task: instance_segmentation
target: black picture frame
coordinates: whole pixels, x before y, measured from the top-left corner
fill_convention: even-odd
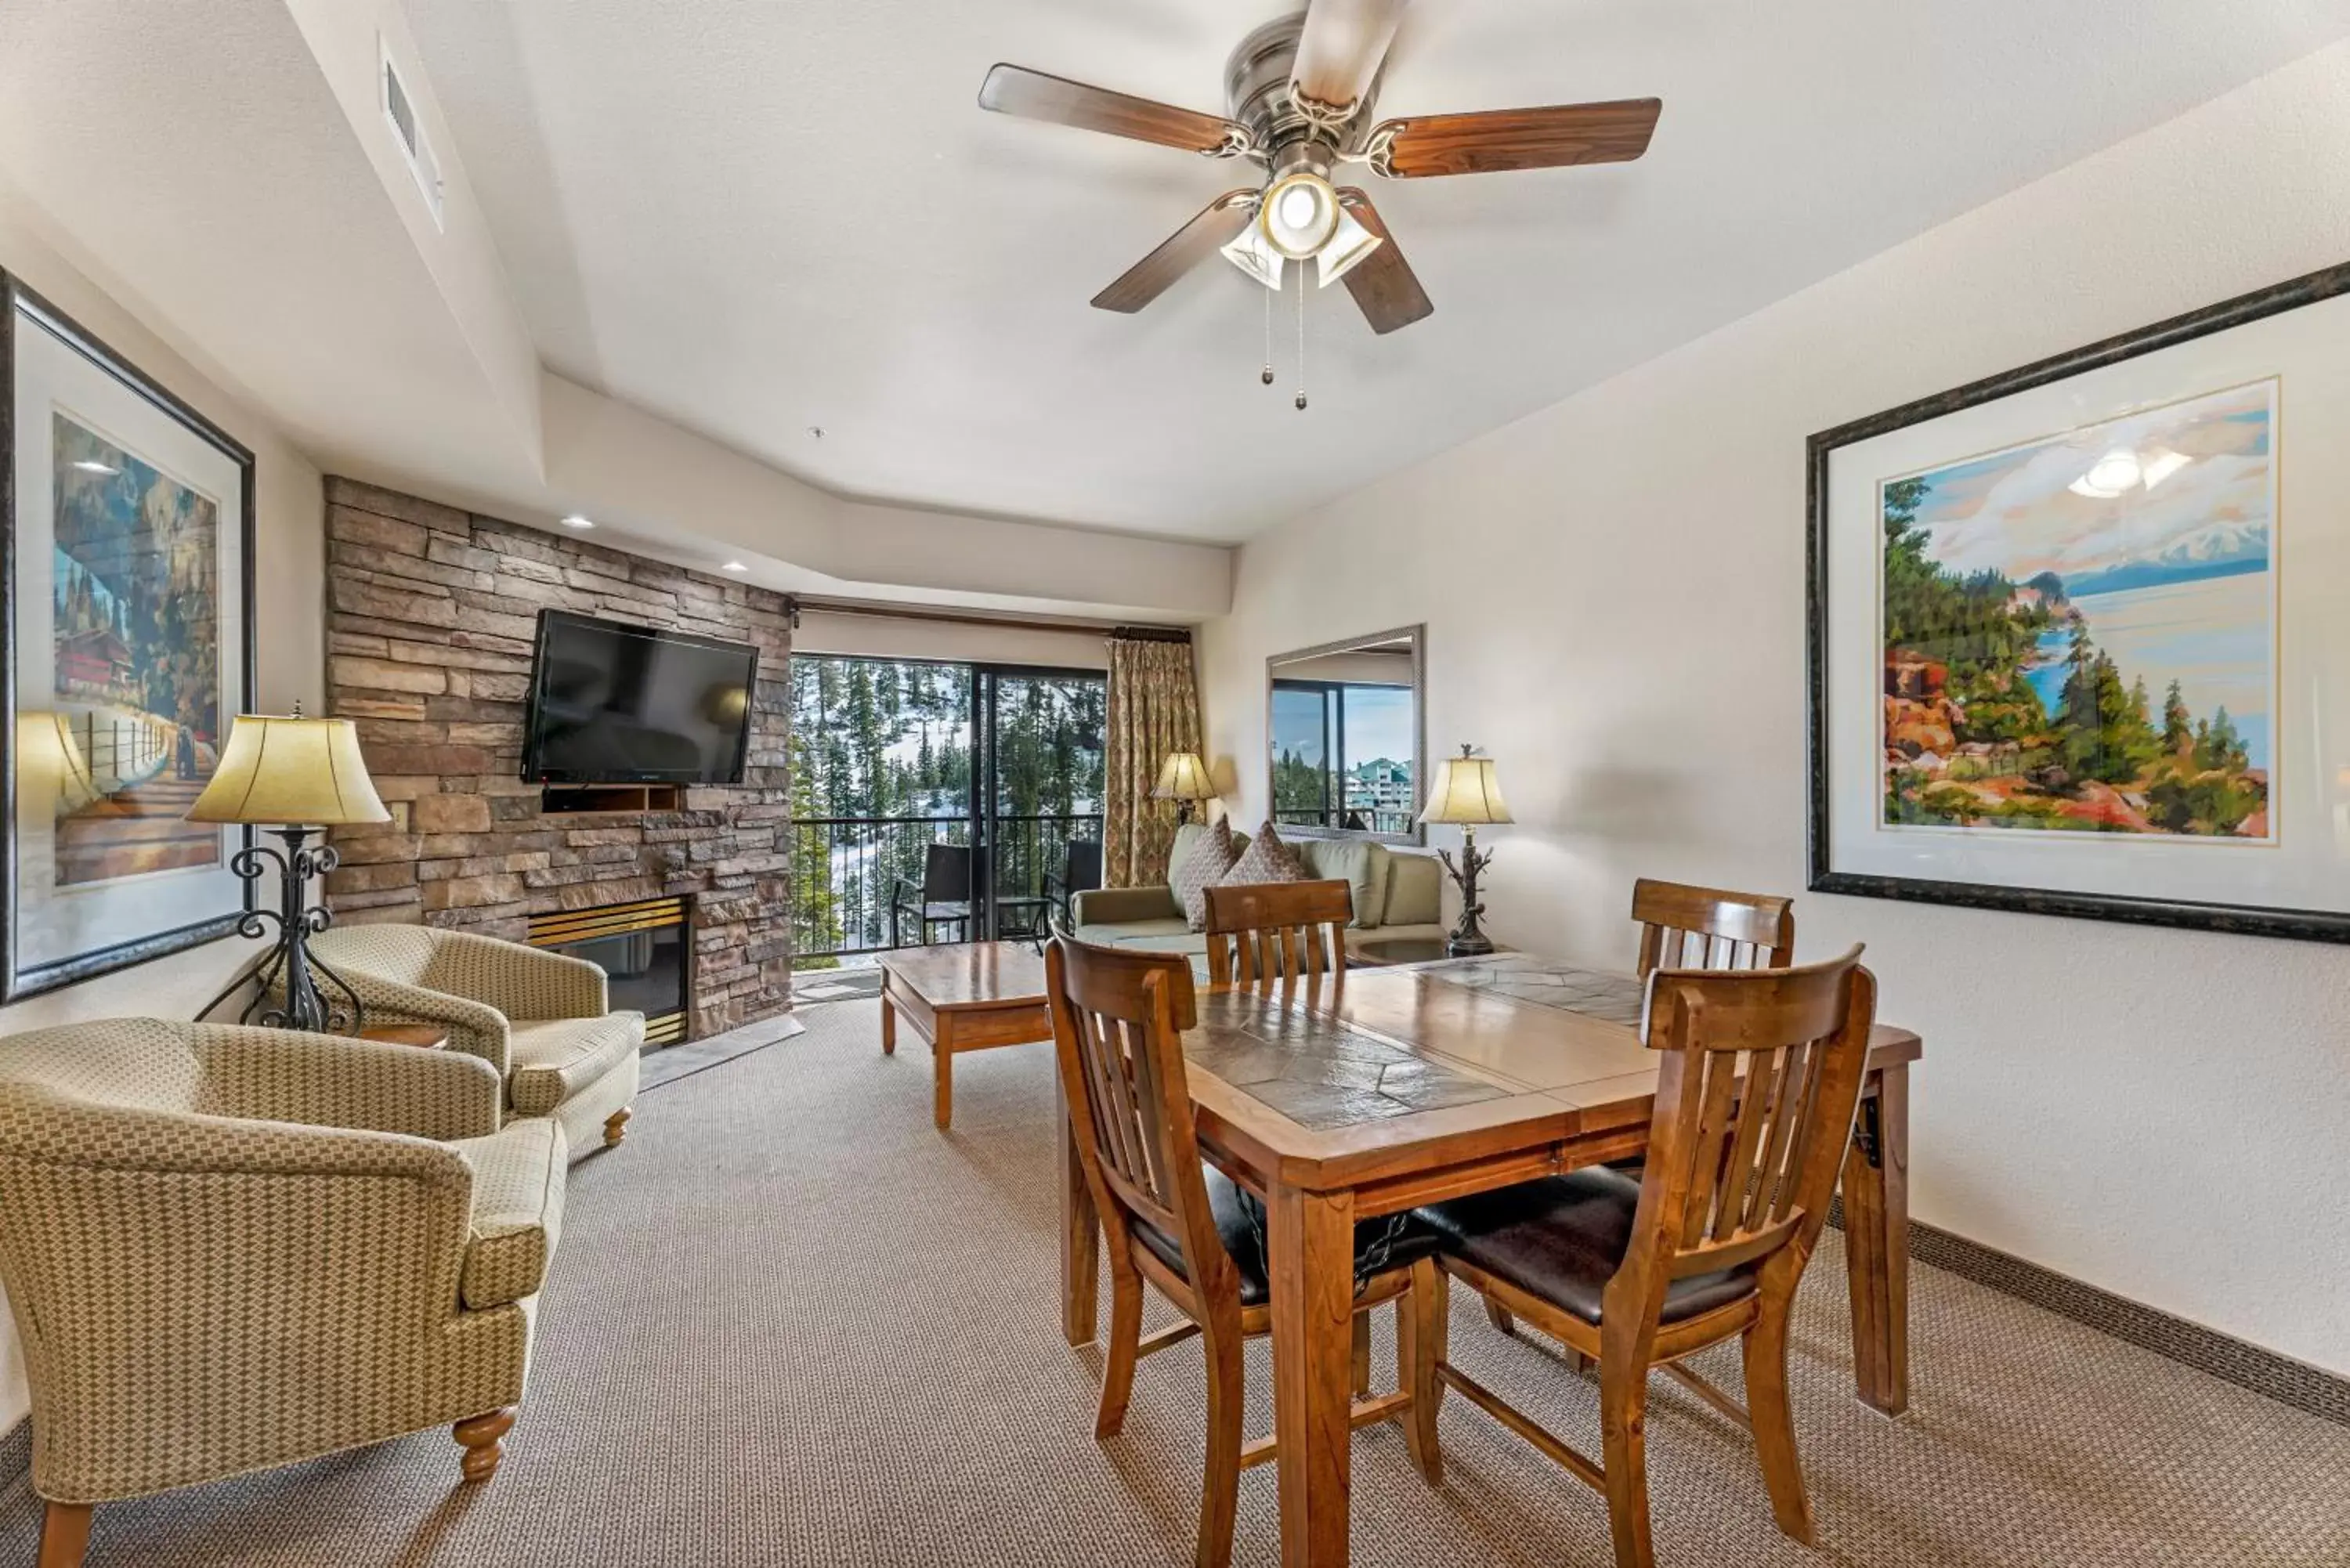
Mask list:
[[[0,919],[0,1002],[12,1003],[234,935],[255,904],[253,884],[241,880],[237,902],[216,916],[21,971],[19,964],[19,851],[16,808],[18,709],[16,698],[19,491],[15,472],[16,334],[20,314],[35,316],[42,327],[129,391],[181,424],[236,463],[241,488],[239,570],[234,583],[224,580],[222,589],[236,593],[243,703],[249,711],[255,703],[257,642],[255,608],[257,521],[255,455],[249,449],[12,275],[0,270],[0,653],[5,653],[5,678],[0,678],[0,794],[5,794],[5,824],[0,830],[0,876],[5,876],[5,919]],[[251,847],[253,830],[240,828],[235,847]]]
[[[1890,877],[1838,870],[1833,864],[1829,762],[1829,474],[1831,455],[1842,447],[2079,376],[2133,358],[2350,294],[2350,264],[2344,263],[1814,434],[1807,441],[1806,619],[1808,777],[1808,887],[1815,892],[2293,940],[2350,943],[2350,913],[2067,891],[2016,886]]]

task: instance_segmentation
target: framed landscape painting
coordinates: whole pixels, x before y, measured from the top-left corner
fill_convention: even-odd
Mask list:
[[[184,814],[213,773],[230,717],[250,707],[254,664],[250,599],[254,514],[252,454],[14,281],[0,274],[0,511],[5,521],[6,753],[6,915],[0,996],[12,1001],[231,934],[249,905],[247,888],[230,865],[247,831],[185,822]]]
[[[1810,442],[1811,887],[1816,890],[2321,940],[2350,940],[2350,266],[2335,268],[1814,436]]]

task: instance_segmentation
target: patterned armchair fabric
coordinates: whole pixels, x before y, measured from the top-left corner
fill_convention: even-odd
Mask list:
[[[575,1157],[619,1138],[618,1124],[634,1096],[644,1028],[641,1013],[609,1011],[606,975],[593,963],[500,940],[420,926],[380,924],[332,928],[312,940],[312,951],[358,992],[370,1023],[421,1023],[446,1029],[452,1049],[488,1061],[505,1079],[507,1102],[517,1116],[554,1116],[564,1124]]]
[[[332,928],[313,939],[310,950],[357,991],[372,1022],[432,1023],[449,1030],[452,1048],[482,1057],[503,1074],[509,1070],[509,1020],[602,1017],[608,1009],[605,972],[592,963],[495,939],[421,926],[378,924]]]
[[[0,1272],[24,1346],[33,1395],[35,1490],[56,1503],[90,1503],[130,1498],[356,1447],[514,1406],[522,1395],[536,1291],[560,1228],[563,1133],[546,1121],[498,1129],[499,1081],[488,1065],[461,1055],[323,1035],[130,1018],[0,1038]]]

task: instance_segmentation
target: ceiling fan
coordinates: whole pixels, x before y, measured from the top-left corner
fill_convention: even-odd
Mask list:
[[[1358,162],[1384,179],[1407,179],[1632,161],[1646,152],[1662,106],[1654,98],[1371,121],[1384,63],[1408,0],[1311,0],[1307,9],[1257,28],[1238,46],[1225,67],[1229,118],[1182,109],[1009,64],[992,67],[978,97],[982,108],[1265,166],[1263,182],[1226,192],[1093,298],[1095,307],[1129,313],[1142,309],[1192,267],[1218,252],[1269,288],[1279,290],[1285,263],[1316,263],[1322,287],[1342,279],[1376,333],[1388,333],[1427,317],[1434,307],[1365,190],[1333,183],[1333,170]]]

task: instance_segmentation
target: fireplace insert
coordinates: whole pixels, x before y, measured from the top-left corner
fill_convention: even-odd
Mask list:
[[[597,963],[608,976],[609,1005],[616,1010],[635,1010],[645,1014],[647,1047],[674,1044],[686,1039],[691,1010],[690,981],[691,924],[685,898],[660,898],[530,917],[528,941],[533,945]]]

